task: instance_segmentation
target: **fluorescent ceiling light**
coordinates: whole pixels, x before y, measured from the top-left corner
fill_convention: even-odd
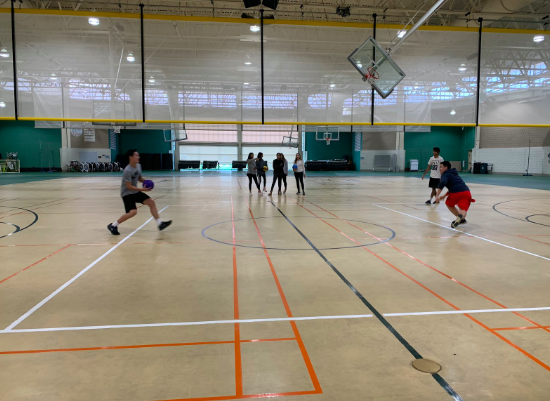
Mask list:
[[[244,85],[249,85],[249,83],[247,82],[245,82]]]
[[[155,80],[153,76],[151,76],[149,80],[149,83],[155,83]]]
[[[399,31],[397,36],[400,38],[403,38],[407,32],[406,30],[402,30],[400,31]]]
[[[247,61],[243,64],[247,65],[251,65],[252,63],[249,61]]]
[[[257,25],[253,25],[250,27],[250,31],[254,32],[258,32],[260,31],[260,27]]]
[[[0,57],[5,58],[9,57],[9,54],[6,48],[4,47],[3,46],[1,50],[0,48]]]
[[[333,82],[331,85],[330,83],[330,87],[333,88],[336,86]]]
[[[7,105],[3,102],[0,102],[0,108],[5,108],[6,106]]]
[[[53,80],[57,80],[56,74],[54,73],[52,73],[50,79]]]
[[[537,43],[541,42],[545,40],[545,37],[542,35],[537,35],[533,37],[533,41]]]
[[[132,62],[136,61],[135,60],[135,58],[133,54],[133,53],[130,52],[127,57],[127,61]]]
[[[455,113],[457,112],[453,109],[454,110],[451,110],[450,114],[453,115],[457,114]]]
[[[90,25],[96,26],[100,24],[100,22],[98,18],[94,17],[90,17],[88,21]]]
[[[463,63],[461,63],[459,68],[460,69],[458,70],[462,72],[467,70],[467,68],[465,64]]]

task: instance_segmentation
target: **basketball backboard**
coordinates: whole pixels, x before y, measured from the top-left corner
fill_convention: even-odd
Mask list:
[[[378,44],[374,38],[370,37],[347,58],[352,64],[361,74],[364,81],[368,81],[381,97],[385,98],[391,94],[394,89],[406,75],[391,58],[389,54]],[[371,74],[373,69],[376,74]]]
[[[285,146],[291,148],[297,148],[298,146],[298,139],[297,137],[289,136],[283,136],[283,138],[281,146]]]
[[[316,129],[316,140],[319,141],[326,141],[327,145],[329,145],[331,141],[339,141],[339,126],[317,126]]]
[[[188,139],[185,129],[177,129],[173,130],[163,130],[163,131],[165,142],[178,142],[183,141]]]

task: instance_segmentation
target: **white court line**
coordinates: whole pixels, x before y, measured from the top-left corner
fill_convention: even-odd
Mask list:
[[[144,223],[130,234],[111,248],[101,256],[89,265],[47,297],[7,327],[3,332],[8,332],[23,321],[46,303],[81,276],[103,259],[137,232],[147,224],[154,218],[152,216]],[[170,206],[168,205],[159,211],[159,214]]]
[[[545,260],[550,261],[550,258],[549,258],[533,253],[517,248],[512,247],[495,241],[490,240],[486,238],[455,229],[450,227],[446,226],[427,220],[405,213],[389,208],[379,205],[381,204],[376,204],[375,206],[388,210],[404,215],[435,225],[457,232],[468,236],[477,238],[494,244],[526,254],[540,258]]]
[[[251,319],[224,320],[212,321],[181,322],[165,323],[140,324],[118,325],[92,326],[69,327],[51,328],[24,329],[6,330],[0,331],[0,334],[18,333],[41,332],[74,331],[131,328],[159,327],[180,326],[191,326],[221,324],[250,323],[273,322],[296,321],[321,320],[369,318],[373,317],[372,313],[362,315],[345,315],[323,316],[301,317],[277,318]],[[550,307],[535,307],[531,308],[511,308],[493,309],[471,310],[460,310],[438,311],[416,312],[391,313],[383,314],[383,316],[388,317],[416,316],[437,315],[469,314],[482,313],[515,312],[550,310]]]
[[[203,178],[202,176],[199,182],[195,184],[195,186],[199,185],[203,180]]]

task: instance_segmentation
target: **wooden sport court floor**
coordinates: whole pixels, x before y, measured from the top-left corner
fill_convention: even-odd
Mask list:
[[[306,180],[306,197],[298,196],[291,176],[287,196],[249,196],[246,175],[234,172],[189,173],[156,175],[153,194],[163,217],[175,223],[160,233],[144,206],[135,218],[120,226],[121,237],[112,236],[105,227],[124,211],[119,195],[120,177],[98,173],[0,186],[0,400],[83,401],[227,400],[273,398],[296,401],[382,400],[430,401],[461,400],[550,400],[550,202],[549,191],[470,183],[475,200],[465,225],[451,230],[451,216],[444,205],[427,206],[428,183],[415,176],[310,174]],[[438,374],[423,373],[410,366],[418,358],[432,359],[443,367]]]

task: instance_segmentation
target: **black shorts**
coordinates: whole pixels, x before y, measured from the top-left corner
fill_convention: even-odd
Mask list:
[[[441,179],[434,178],[430,178],[429,183],[429,187],[435,189],[437,189],[439,186]]]
[[[137,209],[136,204],[136,203],[140,203],[143,204],[146,200],[151,198],[148,195],[143,192],[138,192],[138,193],[127,195],[123,197],[122,198],[124,205],[126,213],[130,212],[132,210]]]

